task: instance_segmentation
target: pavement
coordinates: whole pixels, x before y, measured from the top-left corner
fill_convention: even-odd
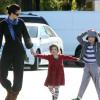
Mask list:
[[[19,95],[17,100],[52,100],[50,92],[49,92],[47,87],[44,86],[44,82],[46,78],[47,74],[47,68],[45,67],[40,68],[38,71],[25,71],[24,74],[23,85],[22,90]],[[64,87],[63,85],[60,89],[59,99],[57,100],[71,100],[71,99],[76,97],[81,83],[83,71],[83,68],[78,68],[70,67],[72,68],[68,67],[70,68],[66,67],[68,68],[64,68],[65,72],[65,81],[66,83]],[[82,100],[98,100],[97,94],[93,83],[92,80],[91,80],[87,89],[84,95]],[[5,100],[6,92],[4,88],[0,85],[0,100]],[[9,74],[8,79],[10,79],[13,83],[13,72],[11,71],[9,71]]]

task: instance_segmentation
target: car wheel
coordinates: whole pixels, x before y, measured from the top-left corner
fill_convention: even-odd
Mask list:
[[[63,52],[61,48],[60,49],[60,53],[63,54]]]
[[[75,57],[79,58],[81,53],[82,46],[80,45],[78,45],[75,51]],[[75,62],[77,66],[83,67],[84,65],[84,63],[80,62]]]
[[[35,60],[34,63],[31,68],[33,70],[38,70],[40,62],[41,62],[41,59],[36,57],[35,56]],[[39,49],[35,52],[38,54],[40,54],[41,53]]]

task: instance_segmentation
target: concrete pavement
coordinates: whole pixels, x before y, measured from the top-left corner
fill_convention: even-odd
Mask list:
[[[46,78],[47,74],[47,68],[41,68],[40,70],[36,71],[25,71],[24,74],[23,86],[22,90],[19,95],[17,100],[52,100],[50,92],[49,92],[47,87],[44,86],[44,82]],[[76,97],[78,92],[82,77],[83,72],[83,68],[65,68],[65,75],[66,85],[61,87],[60,89],[60,93],[59,98],[58,100],[70,100],[75,97]],[[82,100],[98,100],[95,88],[92,81],[90,81],[89,87],[87,89],[84,95]],[[4,100],[4,99],[6,95],[6,93],[5,88],[4,90],[0,84],[0,100]],[[12,71],[10,71],[9,74],[8,78],[12,80],[13,83]]]

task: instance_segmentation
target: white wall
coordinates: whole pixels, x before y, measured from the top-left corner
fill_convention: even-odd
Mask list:
[[[100,12],[87,12],[83,11],[85,12],[77,11],[76,12],[70,11],[72,12],[68,11],[42,11],[40,12],[34,12],[32,13],[37,14],[44,17],[48,22],[53,29],[54,27],[54,29],[63,40],[64,44],[64,51],[65,49],[64,53],[67,54],[74,54],[75,49],[78,44],[77,40],[76,39],[77,35],[78,35],[83,32],[91,28],[93,28],[97,30],[98,31],[100,31]]]
[[[100,11],[100,0],[95,0],[94,3],[94,10],[96,11]]]

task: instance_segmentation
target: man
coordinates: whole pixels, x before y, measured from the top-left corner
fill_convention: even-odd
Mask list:
[[[5,19],[0,22],[0,47],[1,49],[3,35],[5,38],[5,42],[2,53],[0,64],[0,81],[2,85],[7,91],[7,95],[5,100],[16,100],[17,97],[22,87],[23,77],[23,71],[24,63],[25,53],[26,53],[23,46],[22,41],[22,36],[24,39],[24,41],[27,48],[31,50],[31,52],[33,51],[32,46],[33,48],[33,45],[31,41],[25,25],[23,20],[19,18],[18,17],[20,13],[21,9],[19,5],[15,4],[13,4],[8,7],[7,8],[8,14],[8,18]],[[11,84],[10,80],[7,79],[9,67],[12,66],[13,68],[14,75],[13,84]]]

